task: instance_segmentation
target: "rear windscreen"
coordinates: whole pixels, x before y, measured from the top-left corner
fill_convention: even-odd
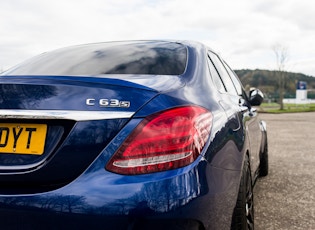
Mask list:
[[[186,67],[187,57],[187,51],[186,47],[180,44],[172,42],[132,42],[126,43],[122,42],[110,43],[102,43],[71,47],[58,50],[40,55],[4,73],[3,75],[89,75],[112,74],[131,74],[166,75],[180,75],[184,73]]]

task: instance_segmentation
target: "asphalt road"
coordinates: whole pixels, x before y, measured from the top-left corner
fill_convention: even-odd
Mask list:
[[[315,140],[314,136],[315,132],[315,113],[296,113],[294,114],[260,114],[260,117],[267,122],[269,149],[269,175],[264,178],[260,178],[257,182],[254,190],[255,194],[255,230],[276,229],[302,229],[304,230],[315,229]]]

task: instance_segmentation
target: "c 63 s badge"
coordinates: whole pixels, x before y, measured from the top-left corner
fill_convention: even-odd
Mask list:
[[[117,107],[126,108],[130,107],[130,101],[121,101],[117,99],[99,99],[90,98],[86,99],[86,105],[90,106],[94,106],[98,105],[100,107]]]

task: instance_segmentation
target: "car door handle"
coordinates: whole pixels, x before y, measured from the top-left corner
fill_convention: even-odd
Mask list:
[[[249,110],[248,106],[246,106],[246,101],[242,98],[239,99],[239,104],[240,110],[241,112],[245,112]]]

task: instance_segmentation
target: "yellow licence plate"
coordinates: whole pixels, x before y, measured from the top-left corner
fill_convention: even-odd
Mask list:
[[[47,129],[47,124],[20,124],[4,123],[0,123],[0,153],[26,154],[42,155],[44,151],[45,142]]]

